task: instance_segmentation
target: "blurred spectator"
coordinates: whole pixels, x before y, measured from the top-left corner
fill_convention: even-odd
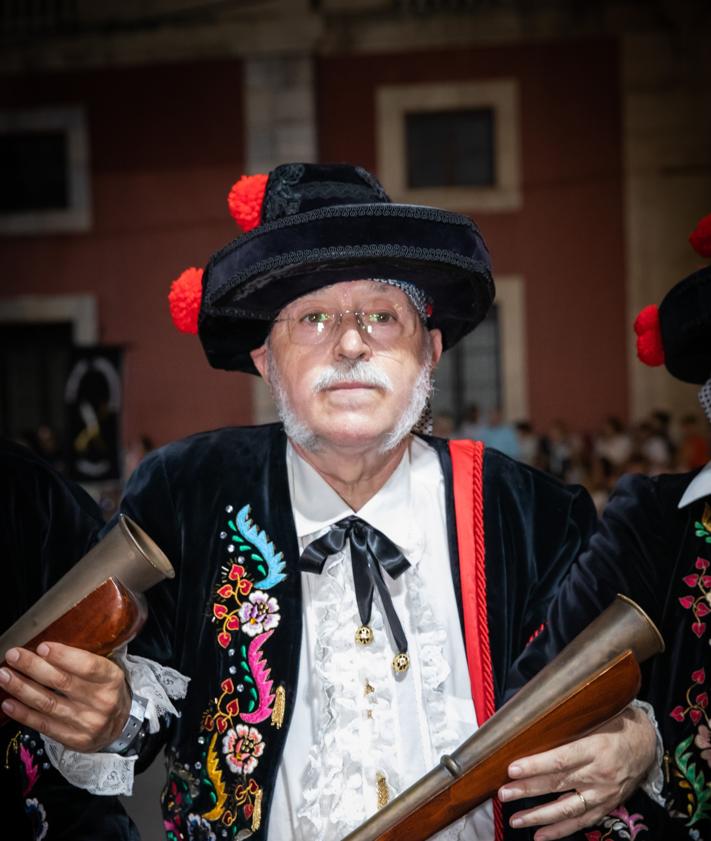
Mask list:
[[[532,466],[540,466],[540,441],[538,435],[536,435],[531,424],[527,421],[519,421],[516,426],[519,448],[519,460]]]
[[[646,422],[639,425],[636,433],[638,454],[648,462],[648,473],[654,473],[668,472],[671,468],[672,450],[670,442],[657,424],[656,426],[651,422]]]
[[[484,440],[484,434],[487,427],[480,419],[480,411],[478,405],[472,404],[466,408],[461,425],[457,431],[457,437],[475,440]]]
[[[681,428],[682,436],[679,449],[678,460],[678,468],[683,471],[690,471],[704,466],[711,458],[708,437],[702,433],[698,417],[692,414],[684,416],[681,420]]]
[[[632,454],[632,440],[630,435],[625,429],[619,418],[610,415],[605,422],[595,444],[595,454],[603,465],[603,471],[607,477],[617,472],[629,459]]]
[[[518,437],[514,425],[504,422],[500,408],[495,408],[489,414],[489,421],[488,425],[482,429],[481,438],[486,446],[496,449],[513,458],[518,459],[520,455],[520,449]]]
[[[543,466],[547,471],[558,478],[565,480],[569,473],[572,466],[573,446],[567,427],[562,420],[556,420],[551,425],[542,442]]]

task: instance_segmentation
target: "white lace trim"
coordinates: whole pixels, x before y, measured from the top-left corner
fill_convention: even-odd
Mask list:
[[[648,702],[636,699],[631,702],[629,706],[639,708],[646,713],[655,730],[656,738],[656,761],[650,768],[646,778],[641,787],[648,797],[663,807],[665,806],[665,799],[662,793],[664,782],[663,762],[664,752],[664,746],[653,708]]]
[[[48,759],[70,783],[93,794],[108,795],[130,795],[133,787],[135,756],[126,757],[111,753],[84,753],[71,750],[46,736],[42,735]],[[160,717],[164,715],[180,715],[170,700],[185,698],[190,679],[177,671],[145,658],[127,654],[125,645],[112,656],[125,672],[133,693],[141,696],[148,701],[143,720],[149,720],[149,733],[156,733],[160,727]]]
[[[328,564],[319,579],[314,580],[312,606],[316,615],[315,668],[321,695],[318,743],[311,750],[303,780],[303,800],[295,815],[300,827],[298,837],[323,840],[343,837],[368,818],[374,811],[377,800],[376,776],[383,773],[392,799],[404,789],[397,738],[398,726],[397,680],[390,669],[394,652],[384,625],[378,599],[374,600],[371,623],[374,634],[373,642],[362,650],[354,647],[354,633],[360,622],[355,601],[349,560]],[[443,653],[446,642],[446,631],[436,620],[425,594],[425,585],[415,566],[407,571],[407,609],[416,624],[414,635],[408,632],[411,656],[419,659],[423,705],[421,727],[428,728],[433,754],[438,756],[458,745],[462,738],[450,725],[441,686],[451,672]],[[441,838],[457,839],[461,828],[455,824]],[[365,694],[366,681],[377,687],[377,692]]]

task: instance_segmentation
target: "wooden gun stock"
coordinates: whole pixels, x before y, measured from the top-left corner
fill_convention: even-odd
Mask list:
[[[436,775],[446,785],[437,793],[410,804],[413,811],[404,810],[400,818],[386,830],[375,835],[361,835],[362,827],[343,841],[400,841],[424,841],[496,794],[499,788],[509,780],[506,768],[517,758],[545,751],[582,737],[621,711],[635,696],[639,688],[640,670],[632,653],[627,651],[553,709],[528,725],[514,738],[504,744],[465,772],[457,762],[455,754],[441,758],[440,767],[428,775]]]
[[[58,642],[101,655],[107,655],[132,639],[142,627],[147,617],[146,603],[142,594],[132,592],[112,576],[22,646],[34,651],[41,642]],[[0,709],[0,726],[9,720]],[[0,689],[0,702],[9,696]]]
[[[343,841],[424,841],[493,796],[508,779],[507,768],[514,759],[552,749],[586,735],[617,714],[635,697],[640,685],[640,663],[664,649],[663,639],[652,622],[636,604],[619,595],[615,602],[586,628],[541,671],[449,756],[443,756],[438,765],[346,837]]]

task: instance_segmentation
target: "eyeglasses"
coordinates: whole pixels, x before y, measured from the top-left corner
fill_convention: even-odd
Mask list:
[[[418,318],[411,309],[397,305],[390,304],[383,306],[353,310],[338,310],[319,307],[304,307],[285,317],[276,319],[277,322],[285,322],[292,342],[301,345],[315,345],[334,338],[344,320],[353,317],[362,339],[374,346],[391,347],[403,338],[413,335],[416,331]]]

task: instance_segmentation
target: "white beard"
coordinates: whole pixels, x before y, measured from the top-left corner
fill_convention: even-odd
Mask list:
[[[308,452],[318,452],[322,447],[322,442],[318,435],[297,415],[291,406],[270,348],[266,347],[269,380],[278,415],[290,440]],[[422,414],[432,389],[432,367],[428,362],[423,364],[414,385],[410,399],[393,428],[384,434],[378,448],[378,452],[386,453],[392,450],[410,433]],[[358,381],[363,382],[391,391],[393,387],[390,378],[373,363],[358,361],[357,362],[331,366],[320,374],[313,386],[315,392],[323,390],[338,382]]]

